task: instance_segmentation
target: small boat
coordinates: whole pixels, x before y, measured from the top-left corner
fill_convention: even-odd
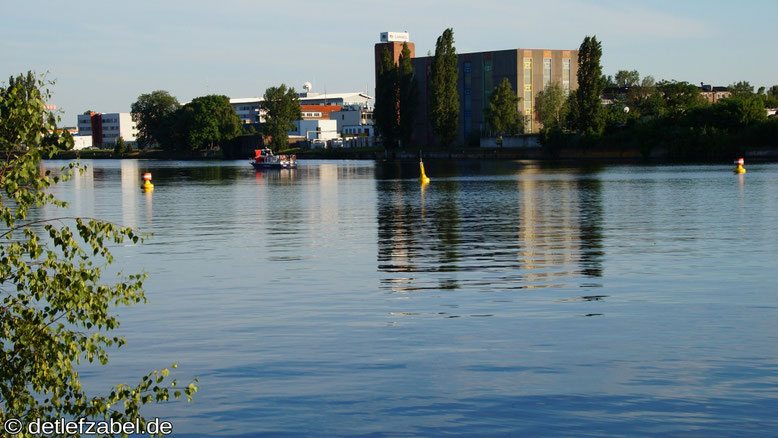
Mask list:
[[[255,169],[280,169],[297,168],[296,155],[275,155],[270,148],[264,148],[255,150],[255,158],[249,161]]]

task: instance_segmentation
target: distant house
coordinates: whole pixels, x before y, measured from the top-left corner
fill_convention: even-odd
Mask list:
[[[617,101],[624,101],[629,93],[630,87],[628,86],[621,87],[606,87],[600,97],[603,105],[610,105]]]
[[[718,102],[719,100],[731,97],[731,93],[727,87],[717,86],[713,86],[701,83],[699,88],[701,97],[712,103]]]

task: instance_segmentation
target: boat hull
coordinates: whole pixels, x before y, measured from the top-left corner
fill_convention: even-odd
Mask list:
[[[269,163],[263,162],[251,162],[252,166],[257,170],[266,169],[290,169],[298,167],[296,162],[273,162]]]

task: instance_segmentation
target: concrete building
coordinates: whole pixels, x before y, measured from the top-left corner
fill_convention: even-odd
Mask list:
[[[302,115],[302,120],[315,119],[320,119],[329,120],[331,117],[331,113],[335,112],[340,111],[342,107],[338,105],[315,105],[301,104],[300,107]]]
[[[577,88],[578,50],[517,49],[459,54],[457,64],[459,75],[457,81],[460,106],[457,138],[456,143],[463,144],[470,142],[475,143],[479,137],[489,132],[489,127],[485,119],[485,110],[488,106],[490,92],[506,77],[521,99],[519,104],[520,110],[524,117],[525,133],[538,133],[542,125],[538,122],[534,104],[537,94],[552,83],[559,83],[566,94]],[[422,57],[411,60],[419,86],[419,104],[413,143],[423,145],[434,144],[435,140],[430,127],[430,82],[433,57]]]
[[[135,121],[133,121],[130,113],[91,113],[91,114],[78,114],[78,136],[91,136],[92,140],[92,145],[96,146],[107,145],[115,145],[117,138],[121,136],[127,144],[135,144],[138,132]]]
[[[300,120],[293,122],[295,125],[295,129],[289,132],[289,137],[298,137],[307,140],[321,139],[325,141],[339,137],[339,133],[337,130],[337,124],[335,120],[313,119],[308,120]]]
[[[364,107],[360,105],[343,105],[339,111],[334,111],[330,113],[330,119],[337,121],[337,129],[340,134],[344,136],[362,134],[366,136],[373,136],[373,113],[372,109]]]
[[[84,135],[74,135],[73,138],[74,142],[73,149],[76,150],[80,150],[89,148],[93,146],[92,137]]]
[[[459,75],[457,81],[460,106],[457,143],[464,144],[468,142],[477,143],[477,139],[490,131],[485,119],[485,113],[490,93],[506,77],[521,100],[520,111],[524,117],[525,133],[538,133],[541,127],[537,119],[534,103],[538,93],[552,83],[559,83],[566,94],[577,88],[578,50],[517,49],[493,51],[459,54],[457,64]],[[415,48],[407,32],[385,32],[380,34],[380,42],[374,46],[375,73],[377,77],[381,54],[384,49],[388,50],[393,60],[397,63],[404,43],[407,43],[411,52],[412,62],[419,88],[419,104],[414,132],[414,144],[427,145],[435,142],[430,126],[430,80],[433,57],[415,57]]]

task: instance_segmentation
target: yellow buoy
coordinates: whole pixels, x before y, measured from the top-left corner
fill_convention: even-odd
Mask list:
[[[151,177],[152,177],[151,173],[145,173],[143,174],[144,184],[140,187],[146,192],[150,192],[154,190],[154,186],[151,182]]]
[[[420,158],[420,167],[421,175],[419,179],[419,181],[423,184],[429,183],[430,179],[426,176],[424,167],[423,162]]]
[[[736,174],[741,174],[746,173],[746,169],[743,167],[744,163],[744,158],[740,158],[736,160],[735,159],[734,164],[736,164],[736,168],[732,171]]]

